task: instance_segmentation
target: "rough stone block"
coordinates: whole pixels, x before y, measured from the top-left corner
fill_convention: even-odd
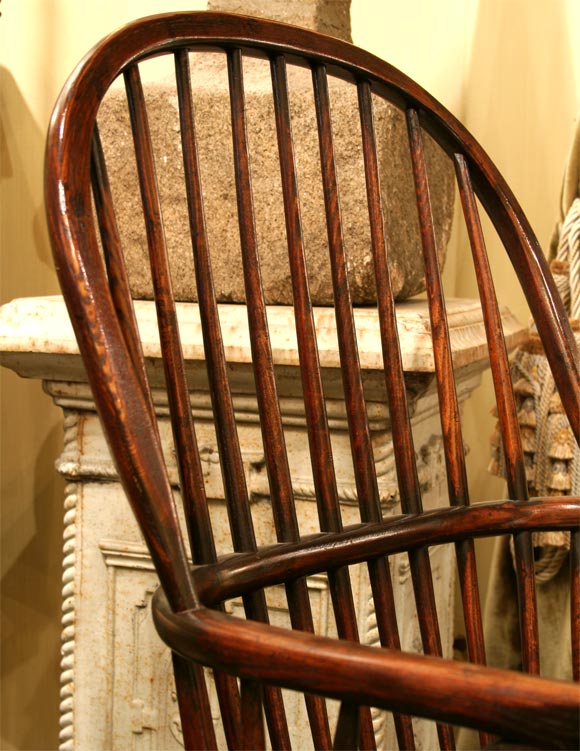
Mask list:
[[[208,10],[236,13],[275,20],[315,30],[348,41],[352,41],[351,33],[350,12],[351,0],[208,0]]]
[[[215,285],[220,302],[241,302],[245,300],[235,193],[227,73],[224,57],[210,53],[191,54],[196,132],[200,159],[207,226]],[[269,64],[264,60],[244,59],[248,139],[250,148],[256,228],[264,291],[268,304],[291,304],[292,297]],[[394,290],[399,300],[424,290],[423,264],[406,128],[403,115],[384,100],[375,99],[374,105],[384,216]],[[351,294],[355,304],[373,303],[376,297],[355,86],[330,77],[331,106],[343,228]],[[148,88],[147,99],[165,227],[170,254],[175,296],[181,300],[196,299],[194,275],[179,132],[177,95],[173,83],[158,80],[159,71],[154,71],[155,82]],[[332,304],[332,287],[311,73],[303,68],[289,67],[291,111],[306,256],[313,303],[321,305]],[[124,90],[113,89],[104,103],[98,122],[107,151],[110,179],[120,207],[118,221],[127,252],[132,291],[137,298],[150,298],[152,293],[144,225],[139,215],[140,198]],[[439,256],[443,263],[452,223],[454,192],[453,169],[449,159],[426,134],[425,145]]]

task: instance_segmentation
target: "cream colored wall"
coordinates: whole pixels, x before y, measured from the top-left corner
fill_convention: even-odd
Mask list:
[[[387,59],[418,80],[462,119],[490,152],[519,197],[544,246],[549,239],[555,215],[557,195],[574,114],[580,107],[580,46],[573,47],[574,34],[580,27],[580,3],[570,0],[416,0],[405,3],[352,0],[353,41]],[[2,726],[0,744],[3,749],[49,749],[57,746],[62,488],[51,467],[61,444],[60,417],[36,383],[27,383],[4,369],[1,374],[2,640]],[[41,187],[43,142],[50,109],[66,76],[83,53],[106,32],[132,18],[165,10],[204,8],[204,0],[92,0],[5,0],[0,7],[0,229],[2,269],[0,303],[19,296],[54,293],[56,289],[44,224]],[[502,493],[501,484],[486,475],[489,395],[483,391],[466,416],[475,497]],[[465,275],[463,236],[454,237],[445,276],[450,294],[474,295],[473,281]],[[500,272],[498,294],[525,318],[525,308]],[[502,264],[501,254],[492,246],[489,253]]]

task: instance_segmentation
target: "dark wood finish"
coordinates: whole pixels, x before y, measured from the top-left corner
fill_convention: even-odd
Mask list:
[[[571,576],[571,620],[573,671],[573,676],[575,681],[580,682],[580,598],[578,594],[580,591],[580,532],[576,530],[572,533],[571,540],[571,554],[570,558]]]
[[[226,559],[214,566],[196,569],[193,574],[199,598],[208,606],[252,589],[257,578],[263,586],[271,586],[290,577],[307,576],[329,567],[336,554],[347,565],[421,547],[501,534],[546,529],[574,529],[578,522],[579,499],[553,496],[524,502],[503,502],[481,503],[471,507],[438,509],[418,515],[405,515],[390,518],[389,523],[361,524],[335,534],[322,534],[306,537],[299,543],[264,547],[255,553]]]
[[[228,748],[265,748],[262,711],[273,749],[291,747],[281,687],[303,692],[315,748],[375,748],[370,706],[392,710],[400,748],[414,748],[411,714],[436,719],[442,748],[453,748],[452,724],[478,728],[483,745],[496,736],[542,748],[578,748],[579,693],[577,684],[487,668],[473,538],[511,533],[515,540],[524,670],[540,672],[531,532],[541,529],[572,529],[571,575],[573,678],[580,680],[579,498],[529,499],[506,349],[476,200],[492,219],[525,291],[575,435],[580,441],[580,366],[571,331],[538,243],[505,181],[475,140],[437,101],[399,71],[350,44],[276,23],[208,12],[161,15],[137,22],[103,40],[76,69],[58,100],[48,136],[46,156],[46,207],[57,269],[103,424],[126,493],[151,553],[162,587],[154,599],[153,613],[159,633],[172,650],[186,748],[217,747],[202,665],[212,666]],[[258,407],[277,543],[267,548],[257,547],[218,313],[204,209],[188,51],[209,46],[220,50],[227,60],[237,207],[230,208],[239,233]],[[406,115],[424,261],[449,493],[437,511],[423,511],[383,224],[383,211],[373,113],[373,96],[386,98]],[[454,162],[479,287],[507,467],[509,502],[470,505],[460,417],[423,148],[423,131],[428,132]],[[244,95],[243,56],[265,54],[270,64],[278,152],[304,405],[320,532],[304,539],[299,530],[260,273]],[[189,223],[206,362],[233,554],[221,562],[217,558],[187,385],[145,97],[139,71],[139,62],[162,53],[174,56]],[[350,292],[333,139],[332,105],[327,78],[339,74],[357,89],[359,118],[387,397],[403,516],[382,517]],[[344,396],[361,524],[343,527],[308,280],[286,68],[296,62],[311,70]],[[131,120],[176,455],[190,551],[195,568],[191,570],[164,459],[133,308],[121,240],[96,121],[101,99],[116,77],[124,76]],[[455,544],[471,665],[443,660],[429,556],[430,546]],[[388,559],[401,551],[408,553],[425,656],[401,653]],[[381,648],[361,646],[348,566],[365,562],[375,604]],[[315,636],[306,576],[327,573],[338,638]],[[270,626],[264,589],[276,585],[285,586],[292,631]],[[223,601],[240,596],[248,620],[226,616]],[[331,728],[324,696],[341,700],[337,727]]]
[[[464,157],[456,153],[455,162],[460,195],[467,226],[474,262],[477,272],[477,280],[489,344],[490,360],[498,413],[502,434],[505,438],[506,475],[509,497],[524,500],[528,498],[527,484],[514,393],[504,385],[510,382],[509,362],[501,325],[501,319],[486,251],[484,239],[468,167]],[[534,559],[531,537],[524,532],[513,537],[516,556],[516,575],[520,616],[520,629],[523,666],[528,672],[539,673],[539,651],[534,576]]]
[[[160,592],[154,603],[156,624],[161,636],[176,649],[193,659],[209,660],[225,669],[232,666],[232,655],[228,647],[235,645],[237,656],[235,669],[243,675],[249,673],[266,681],[276,680],[299,691],[306,685],[322,694],[404,711],[410,708],[415,713],[458,724],[475,726],[529,743],[532,748],[576,748],[578,740],[578,685],[512,672],[507,677],[505,671],[474,665],[396,651],[378,650],[349,642],[318,637],[302,632],[271,628],[267,634],[262,624],[229,619],[218,611],[206,609],[174,613],[165,606]],[[317,664],[317,669],[308,681],[304,676],[304,662],[306,658]],[[532,716],[548,706],[552,709],[549,716],[546,711],[544,726]],[[273,667],[281,650],[285,655],[284,662]],[[263,650],[256,651],[253,647],[258,640],[264,642]]]

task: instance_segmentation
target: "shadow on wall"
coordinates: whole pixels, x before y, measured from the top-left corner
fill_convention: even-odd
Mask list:
[[[10,71],[0,65],[0,193],[1,197],[0,210],[3,252],[1,257],[2,273],[0,295],[2,303],[15,296],[29,296],[58,290],[46,227],[42,197],[42,183],[45,134],[36,121],[21,93]]]
[[[62,552],[63,482],[54,471],[54,460],[62,446],[62,430],[58,411],[41,391],[40,384],[21,379],[6,369],[0,371],[0,462],[2,641],[1,676],[2,688],[0,746],[4,749],[45,749],[58,747],[58,730],[61,566]],[[1,303],[14,297],[44,294],[57,290],[45,224],[42,200],[42,181],[44,134],[36,122],[10,72],[0,67],[0,153]]]
[[[59,444],[61,428],[51,429],[38,450],[36,465],[33,469],[33,491],[32,506],[28,510],[33,517],[35,530],[28,543],[8,567],[2,569],[2,616],[1,621],[2,643],[2,744],[2,748],[35,749],[56,749],[58,745],[60,638],[62,558],[62,502],[64,490],[61,478],[56,474],[50,457],[54,455],[54,446]],[[2,536],[10,536],[14,529],[3,526]],[[3,495],[3,504],[13,502],[16,498]]]

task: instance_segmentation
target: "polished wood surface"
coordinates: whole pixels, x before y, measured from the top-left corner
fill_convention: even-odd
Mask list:
[[[213,667],[225,734],[229,748],[263,748],[262,705],[272,748],[290,748],[290,737],[280,687],[303,692],[315,748],[373,748],[375,743],[369,705],[393,710],[400,748],[414,748],[411,714],[436,719],[441,748],[454,748],[452,724],[479,728],[484,745],[495,735],[540,747],[578,748],[579,694],[578,685],[486,667],[473,538],[508,533],[514,534],[524,673],[539,673],[532,532],[537,529],[578,529],[580,499],[548,498],[529,501],[506,350],[477,204],[489,214],[524,289],[574,433],[580,441],[580,364],[572,333],[537,240],[506,183],[473,137],[430,95],[396,69],[347,43],[281,24],[211,12],[161,15],[137,22],[105,39],[88,54],[69,79],[56,105],[48,135],[45,176],[47,213],[57,269],[94,395],[119,474],[154,561],[162,587],[153,606],[158,631],[172,650],[186,748],[215,748],[216,742],[202,665]],[[239,232],[253,367],[277,545],[258,550],[237,432],[211,264],[212,250],[205,221],[189,52],[199,48],[221,50],[227,62],[237,205],[228,208]],[[440,512],[423,512],[385,239],[372,98],[385,98],[405,114],[423,254],[448,487]],[[509,503],[470,506],[460,417],[423,142],[425,132],[435,139],[454,162],[479,287],[506,458]],[[320,532],[314,539],[301,539],[287,454],[260,272],[244,88],[244,56],[265,56],[269,61],[301,376]],[[174,57],[184,178],[197,292],[233,554],[218,562],[189,396],[140,62],[162,54]],[[386,395],[390,412],[402,518],[382,518],[352,302],[334,145],[329,76],[339,75],[356,87],[366,192],[380,324]],[[306,263],[286,69],[297,63],[311,70],[342,379],[361,525],[343,530]],[[118,76],[125,82],[177,461],[192,572],[164,459],[131,297],[123,249],[96,120],[103,96]],[[471,666],[443,659],[429,555],[430,545],[455,544]],[[407,551],[425,655],[401,654],[388,555]],[[348,566],[360,562],[368,568],[382,648],[360,646]],[[315,636],[305,576],[323,571],[328,575],[338,640]],[[269,626],[264,589],[276,583],[285,585],[292,631]],[[578,564],[571,579],[575,676],[580,672]],[[241,595],[248,621],[220,613],[224,599]],[[330,726],[325,696],[342,701],[336,730]],[[571,558],[578,562],[577,531]]]

